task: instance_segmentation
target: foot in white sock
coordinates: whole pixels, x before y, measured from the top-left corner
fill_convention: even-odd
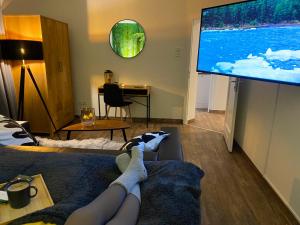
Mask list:
[[[116,157],[116,163],[119,169],[122,173],[126,170],[129,164],[131,159],[127,152],[122,154]],[[139,184],[136,184],[129,193],[133,194],[139,201],[141,204],[141,197],[140,188]]]
[[[143,160],[143,152],[139,148],[133,147],[131,153],[132,153],[132,157],[129,164],[127,168],[121,176],[114,181],[111,185],[114,184],[118,184],[122,186],[126,189],[127,193],[129,193],[136,184],[146,179],[147,177],[147,171],[144,165]]]
[[[119,170],[123,173],[127,168],[131,159],[130,155],[128,154],[130,153],[124,153],[122,154],[117,156],[116,159],[116,163],[118,167]],[[144,143],[139,143],[139,145],[132,147],[132,151],[134,149],[139,149],[140,151],[144,151],[145,145]]]
[[[117,156],[116,159],[117,160],[115,160],[119,170],[123,173],[127,168],[129,164],[131,159],[128,153],[124,153],[122,154]]]
[[[140,149],[138,150],[144,151],[145,149],[145,143],[143,142],[139,142],[137,146],[133,146],[131,149],[131,150],[136,149]]]

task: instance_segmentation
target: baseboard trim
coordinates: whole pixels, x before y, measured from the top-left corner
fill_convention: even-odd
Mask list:
[[[266,181],[271,187],[273,190],[277,195],[283,203],[285,205],[298,221],[300,224],[300,218],[294,210],[295,209],[292,209],[288,203],[284,198],[282,195],[279,191],[267,177],[263,176]]]
[[[225,114],[226,111],[224,110],[209,110],[209,113],[221,114]]]
[[[179,124],[183,124],[183,120],[181,119],[175,119],[159,118],[151,118],[150,121],[152,123],[164,123]],[[146,124],[146,118],[142,118],[134,117],[132,118],[133,122],[145,122]],[[79,115],[75,115],[75,119],[73,120],[77,121],[75,120],[80,120],[80,116]],[[120,119],[120,117],[108,117],[111,119]],[[131,120],[127,118],[128,122],[129,121]],[[103,115],[101,119],[104,119]],[[99,119],[98,115],[96,118]]]
[[[287,208],[290,212],[300,224],[300,218],[295,211],[291,207],[279,191],[267,177],[263,174],[258,169],[246,153],[236,141],[234,139],[234,144],[238,149],[239,150],[243,153],[244,157],[245,157],[248,159],[252,166],[257,172],[265,181],[270,187],[274,192],[280,200]]]
[[[183,124],[183,120],[181,119],[174,119],[158,118],[151,118],[150,121],[152,123],[164,123],[179,124]],[[146,118],[132,118],[133,122],[145,122],[146,124]]]
[[[192,120],[188,120],[187,123],[188,124],[192,123],[196,121],[196,119],[190,119]]]

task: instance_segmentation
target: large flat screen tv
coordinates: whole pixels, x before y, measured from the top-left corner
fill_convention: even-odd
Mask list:
[[[297,85],[300,85],[300,0],[255,0],[203,9],[202,12],[197,71],[201,72],[253,79]]]

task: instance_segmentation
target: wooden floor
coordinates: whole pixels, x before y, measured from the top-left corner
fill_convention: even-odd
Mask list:
[[[216,113],[209,113],[207,110],[203,109],[196,109],[195,119],[191,122],[190,121],[190,125],[194,126],[199,128],[222,133],[223,131],[225,115],[225,111],[224,113],[220,112]]]
[[[229,153],[226,149],[225,143],[222,134],[201,129],[194,126],[185,125],[163,124],[158,124],[150,123],[148,130],[144,123],[134,123],[131,128],[127,130],[128,139],[147,131],[152,131],[159,130],[161,126],[176,126],[180,129],[184,152],[185,161],[191,162],[202,168],[205,173],[202,183],[202,196],[201,200],[202,210],[202,225],[299,225],[299,224],[262,177],[245,155],[236,146],[234,153]],[[86,138],[105,137],[109,138],[109,132],[90,132],[78,133],[74,132],[73,138]],[[114,140],[123,141],[121,132],[116,131]]]

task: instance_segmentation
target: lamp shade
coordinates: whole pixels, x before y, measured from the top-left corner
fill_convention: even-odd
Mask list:
[[[38,41],[18,40],[0,40],[0,59],[5,60],[43,60],[43,49],[42,42]]]

